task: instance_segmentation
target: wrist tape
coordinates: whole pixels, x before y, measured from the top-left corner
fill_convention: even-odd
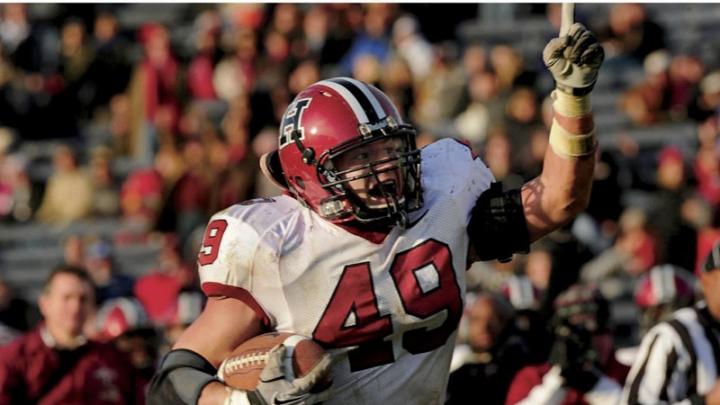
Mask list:
[[[559,90],[555,90],[552,94],[553,101],[553,107],[556,112],[566,117],[575,118],[591,113],[590,95],[579,96],[571,95]]]
[[[578,157],[593,154],[597,146],[597,142],[594,128],[591,132],[584,134],[573,134],[564,129],[554,118],[550,132],[549,143],[556,154],[569,157]]]

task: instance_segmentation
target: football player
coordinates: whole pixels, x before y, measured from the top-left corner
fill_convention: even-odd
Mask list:
[[[574,24],[565,36],[551,40],[542,55],[556,82],[554,121],[541,175],[517,190],[503,191],[483,162],[465,144],[446,138],[418,150],[415,145],[415,130],[402,119],[388,97],[377,88],[350,78],[325,79],[301,91],[288,107],[280,126],[278,150],[260,159],[264,172],[287,192],[281,196],[244,202],[219,212],[208,223],[198,261],[203,291],[210,297],[206,307],[165,358],[150,388],[149,403],[226,404],[292,404],[324,402],[332,404],[438,404],[444,400],[449,366],[463,304],[468,253],[471,246],[480,258],[507,260],[516,252],[527,252],[530,243],[572,219],[586,205],[589,195],[597,144],[589,100],[604,54],[596,38],[582,24]],[[217,367],[240,343],[272,329],[310,336],[328,350],[328,356],[305,377],[292,380],[283,374],[282,359],[286,348],[280,346],[271,351],[257,387],[253,392],[230,389],[215,376]],[[332,387],[318,394],[311,387],[329,372],[333,380]]]

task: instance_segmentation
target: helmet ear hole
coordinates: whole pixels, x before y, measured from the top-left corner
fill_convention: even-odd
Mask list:
[[[262,155],[260,159],[260,167],[263,174],[273,183],[277,186],[284,189],[288,189],[289,185],[287,184],[279,158],[278,152],[277,150]]]

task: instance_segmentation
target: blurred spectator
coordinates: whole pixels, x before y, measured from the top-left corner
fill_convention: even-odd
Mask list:
[[[417,84],[417,100],[410,117],[421,126],[433,129],[439,125],[451,119],[461,111],[466,84],[462,67],[457,65],[453,54],[454,50],[452,44],[442,44],[434,47],[434,56],[430,72],[427,78]]]
[[[36,218],[43,223],[52,224],[65,224],[86,218],[91,213],[93,201],[93,192],[91,179],[83,169],[78,166],[77,158],[75,153],[69,146],[59,146],[53,156],[54,172],[49,179],[43,197],[42,203],[36,213]],[[68,195],[73,197],[68,199]]]
[[[67,265],[75,267],[81,267],[84,265],[85,255],[85,244],[82,235],[76,234],[71,234],[62,239],[62,244],[64,263]]]
[[[662,149],[658,157],[657,182],[659,189],[653,196],[653,206],[648,215],[653,218],[652,227],[657,232],[658,242],[658,251],[662,258],[660,260],[688,269],[693,268],[697,241],[697,233],[682,216],[682,205],[688,193],[687,178],[683,154],[680,148],[669,146]]]
[[[686,119],[688,104],[692,101],[692,97],[705,72],[705,67],[702,62],[698,57],[689,55],[680,55],[673,58],[670,64],[668,72],[669,88],[669,106],[671,118],[675,120]]]
[[[467,345],[456,347],[453,357],[453,371],[450,375],[449,379],[445,404],[463,404],[481,392],[483,403],[496,404],[503,404],[510,384],[514,376],[527,362],[527,349],[520,338],[513,333],[512,320],[513,312],[508,302],[498,295],[482,294],[469,303],[467,312],[468,324]]]
[[[700,124],[697,129],[698,139],[698,147],[693,164],[693,172],[694,176],[697,181],[697,190],[707,203],[717,206],[720,202],[720,157],[716,148],[716,144],[718,137],[718,117],[714,116],[709,118]]]
[[[319,68],[316,62],[312,60],[307,60],[297,65],[290,73],[288,79],[288,89],[291,95],[295,96],[303,89],[309,85],[319,80],[320,80],[320,73]],[[374,72],[370,72],[370,74],[374,74]]]
[[[414,87],[412,79],[412,74],[408,62],[400,58],[392,57],[384,66],[379,85],[383,90],[391,99],[398,109],[401,116],[407,117],[410,110],[414,104],[415,100]]]
[[[351,76],[375,86],[378,86],[382,74],[380,61],[373,55],[365,54],[357,57],[352,69]]]
[[[104,11],[98,13],[95,19],[91,41],[92,46],[95,57],[90,70],[90,80],[93,87],[93,107],[106,106],[112,97],[126,90],[130,78],[131,68],[127,50],[130,45],[120,34],[117,17],[111,12]]]
[[[392,30],[392,42],[396,51],[402,59],[406,61],[412,73],[412,77],[413,81],[422,81],[429,74],[432,63],[433,55],[433,51],[431,46],[419,31],[418,22],[413,16],[405,15],[399,18],[394,22]]]
[[[135,68],[129,88],[130,103],[132,107],[131,130],[132,139],[130,143],[133,155],[145,162],[150,162],[160,140],[156,131],[156,125],[161,124],[174,128],[179,115],[179,80],[180,68],[170,48],[169,33],[164,26],[157,24],[146,24],[138,31],[138,37],[144,48],[144,58]]]
[[[706,258],[699,274],[700,285],[705,298],[692,307],[681,309],[673,313],[671,318],[656,325],[643,337],[639,352],[626,381],[623,402],[630,404],[669,402],[667,403],[699,403],[714,404],[720,402],[720,364],[718,352],[720,345],[720,293],[720,245],[716,244]]]
[[[34,330],[0,349],[0,404],[34,403],[72,403],[123,404],[135,402],[136,394],[131,367],[123,355],[112,346],[88,340],[82,333],[82,328],[93,307],[92,283],[84,269],[62,265],[51,272],[38,302],[45,321]]]
[[[454,121],[455,125],[460,136],[470,141],[475,144],[485,141],[491,129],[498,127],[502,120],[503,112],[503,106],[497,98],[497,79],[494,73],[489,72],[479,71],[468,78],[468,89],[469,103],[465,109],[457,115]]]
[[[255,83],[258,72],[255,65],[258,54],[256,33],[252,30],[244,28],[237,31],[234,35],[232,43],[233,49],[233,53],[219,62],[215,69],[213,79],[214,88],[217,95],[222,99],[228,102],[236,97],[249,94],[255,87]]]
[[[462,62],[463,64],[463,68],[468,79],[476,75],[487,71],[487,54],[484,46],[480,43],[469,43],[464,49]]]
[[[93,280],[95,287],[95,296],[98,307],[108,300],[120,297],[129,297],[133,295],[134,280],[130,277],[118,271],[113,257],[112,246],[110,242],[104,239],[97,237],[88,237],[86,243],[84,265]]]
[[[577,217],[573,225],[573,234],[590,248],[594,254],[598,254],[611,246],[617,231],[617,222],[622,211],[622,206],[617,196],[622,194],[622,188],[619,182],[619,165],[613,153],[606,151],[601,151],[596,155],[597,159],[594,171],[593,187],[588,205],[585,212]]]
[[[531,135],[533,131],[541,127],[539,108],[536,95],[531,88],[523,87],[519,87],[510,93],[505,109],[508,138],[511,144],[512,152],[512,167],[511,171],[524,174],[532,163],[531,148]]]
[[[159,150],[155,157],[154,168],[137,170],[129,175],[122,186],[120,194],[120,203],[124,219],[131,222],[138,222],[148,226],[154,225],[160,213],[162,206],[165,183],[169,186],[175,182],[182,172],[182,161],[173,147],[164,147]]]
[[[214,10],[205,10],[196,17],[194,25],[194,40],[195,54],[188,67],[187,76],[189,94],[195,99],[200,100],[211,100],[216,98],[216,93],[212,83],[214,66],[219,62],[221,55],[219,45],[221,30],[221,24],[220,15]]]
[[[322,4],[310,5],[306,11],[302,23],[302,28],[305,50],[305,57],[318,60],[323,64],[327,63],[323,55],[325,50],[326,52],[330,31],[330,11],[326,5]]]
[[[13,65],[26,72],[37,72],[41,69],[42,58],[36,34],[28,18],[28,5],[24,4],[4,4],[2,8],[0,24],[0,39],[3,48],[13,64]]]
[[[70,19],[62,26],[60,44],[57,83],[52,85],[56,93],[54,100],[57,108],[72,116],[90,116],[94,93],[94,85],[88,82],[88,72],[95,57],[92,47],[88,43],[85,27],[81,21],[76,19]]]
[[[220,210],[239,202],[252,198],[255,179],[258,172],[257,167],[257,160],[251,150],[245,152],[241,159],[237,161],[237,156],[231,156],[228,149],[227,144],[218,139],[214,139],[206,143],[211,170],[215,175],[212,180],[211,191],[210,212]]]
[[[24,332],[30,329],[31,325],[37,320],[33,309],[27,301],[17,294],[16,290],[7,282],[0,278],[0,324],[7,328],[4,332]]]
[[[665,48],[664,29],[649,19],[644,6],[640,4],[616,4],[610,8],[608,21],[609,25],[607,35],[609,40],[604,45],[608,56],[626,55],[641,63],[650,52]]]
[[[492,69],[498,77],[498,88],[501,94],[507,94],[514,86],[532,86],[536,75],[524,69],[523,58],[517,50],[508,45],[497,45],[491,49],[489,59]]]
[[[631,276],[639,276],[656,264],[657,258],[657,241],[648,229],[647,216],[643,210],[638,208],[629,208],[624,211],[619,220],[618,235],[612,247],[604,251],[584,266],[581,271],[582,280],[599,282],[614,274],[621,274],[625,272]]]
[[[112,154],[109,148],[103,147],[98,147],[92,151],[89,167],[90,175],[93,186],[93,200],[92,215],[95,217],[113,217],[118,215],[120,211],[120,200],[118,190],[118,186],[113,176],[111,165],[112,159]]]
[[[620,108],[629,118],[635,124],[641,126],[649,126],[655,124],[659,121],[658,112],[660,109],[660,102],[659,95],[653,88],[645,87],[635,87],[624,93],[620,102]]]
[[[524,367],[515,377],[509,390],[506,404],[526,403],[531,404],[613,404],[619,402],[623,383],[628,369],[616,362],[613,356],[613,347],[612,336],[608,327],[609,313],[609,303],[591,286],[575,285],[557,297],[554,303],[556,313],[550,324],[554,334],[555,340],[547,363]]]
[[[190,235],[197,227],[201,227],[206,221],[210,206],[211,184],[213,173],[209,173],[207,169],[207,151],[198,139],[187,139],[184,144],[181,152],[185,170],[172,186],[165,198],[165,202],[160,214],[156,228],[161,231],[177,233],[182,247],[184,247]],[[231,144],[230,148],[236,145]]]
[[[135,107],[131,107],[129,97],[125,94],[120,94],[110,98],[109,108],[110,114],[109,130],[111,138],[110,146],[114,156],[123,156],[121,157],[131,156],[135,151],[135,147],[132,143],[131,128],[132,115]]]
[[[688,107],[688,116],[696,121],[700,122],[705,120],[712,116],[717,116],[720,108],[720,71],[716,70],[704,77],[701,81],[699,87],[699,92],[695,96]]]
[[[360,58],[366,55],[372,56],[380,63],[384,63],[390,53],[390,44],[389,31],[391,20],[395,11],[396,6],[392,4],[369,3],[364,5],[363,30],[356,35],[352,45],[340,62],[342,70],[341,75],[347,75],[355,70],[355,66]]]
[[[6,219],[21,222],[27,221],[31,216],[32,213],[30,205],[31,201],[31,185],[26,170],[26,163],[20,155],[10,152],[15,139],[15,137],[9,128],[0,127],[0,220]]]
[[[513,149],[509,137],[502,129],[498,128],[490,131],[484,145],[483,160],[490,169],[497,181],[501,181],[506,189],[511,189],[520,187],[523,183],[522,178],[512,171],[512,163]]]
[[[195,271],[182,263],[179,253],[173,241],[167,241],[160,254],[156,268],[148,274],[139,278],[134,286],[134,294],[142,305],[153,324],[160,326],[172,325],[178,315],[178,297],[183,290],[190,290],[196,286],[196,276]]]

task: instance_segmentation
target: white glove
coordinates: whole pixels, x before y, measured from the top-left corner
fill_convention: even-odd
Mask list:
[[[553,76],[558,90],[570,95],[579,96],[588,94],[592,89],[597,79],[599,69],[604,59],[604,51],[593,33],[579,23],[575,23],[569,29],[567,35],[550,40],[543,51],[543,60]]]
[[[268,354],[268,360],[260,376],[260,381],[254,391],[233,390],[224,404],[229,405],[249,404],[254,405],[288,405],[313,404],[321,402],[329,398],[330,385],[320,392],[311,392],[316,385],[326,377],[333,362],[330,354],[325,354],[315,367],[304,376],[290,381],[286,376],[283,369],[283,360],[286,354],[286,347],[281,344],[271,350]]]

